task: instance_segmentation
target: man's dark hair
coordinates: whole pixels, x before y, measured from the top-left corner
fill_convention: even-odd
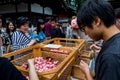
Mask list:
[[[82,27],[87,26],[91,28],[92,28],[92,22],[94,21],[95,17],[99,17],[103,22],[106,27],[108,27],[114,24],[115,19],[115,15],[114,10],[110,3],[107,2],[102,0],[87,0],[80,9],[77,16],[77,22],[81,30],[81,26],[84,26]]]
[[[51,17],[47,17],[45,20],[45,22],[49,22],[47,21],[51,20]]]
[[[19,28],[23,25],[27,23],[30,23],[30,20],[26,17],[22,17],[24,16],[17,18],[16,25],[17,23],[17,28]]]
[[[118,19],[119,18],[120,20],[120,8],[116,8],[118,9],[115,9],[115,18]]]
[[[51,21],[57,22],[56,18],[52,18]]]

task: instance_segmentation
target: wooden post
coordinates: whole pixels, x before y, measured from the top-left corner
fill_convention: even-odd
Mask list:
[[[33,54],[34,58],[37,57],[42,56],[41,48],[34,48],[33,50]]]

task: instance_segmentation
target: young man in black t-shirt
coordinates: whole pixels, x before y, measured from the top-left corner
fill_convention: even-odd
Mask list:
[[[95,67],[95,79],[98,80],[119,80],[120,78],[120,32],[118,28],[114,25],[115,19],[114,9],[112,7],[109,3],[103,0],[87,0],[83,5],[79,11],[77,17],[77,21],[80,29],[83,31],[90,37],[95,41],[101,40],[101,38],[104,42],[100,52],[96,60]],[[83,61],[80,62],[80,67],[83,72],[85,73],[86,79],[87,80],[93,80],[93,78],[91,76],[88,65]]]
[[[58,38],[62,37],[62,33],[61,30],[57,25],[56,20],[53,19],[51,22],[52,27],[51,34],[51,38]]]

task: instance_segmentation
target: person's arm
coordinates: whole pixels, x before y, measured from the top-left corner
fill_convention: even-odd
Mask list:
[[[30,59],[28,60],[29,70],[29,76],[30,80],[39,80],[39,78],[35,70],[34,63],[34,59]]]
[[[85,63],[82,59],[80,62],[80,68],[83,72],[85,74],[86,80],[93,80],[93,79],[90,73],[89,68],[87,63]]]
[[[8,45],[6,49],[6,53],[9,53],[10,51],[10,49],[11,45]]]
[[[5,42],[6,46],[6,53],[8,53],[10,49],[11,41],[9,35],[10,34],[4,33]]]
[[[72,38],[73,37],[72,28],[70,25],[70,38]]]
[[[70,39],[71,37],[70,26],[69,26],[68,31],[68,35]]]
[[[66,30],[66,38],[69,38],[69,27],[67,27]]]
[[[27,44],[27,46],[31,46],[38,42],[37,40],[31,40],[30,43]]]

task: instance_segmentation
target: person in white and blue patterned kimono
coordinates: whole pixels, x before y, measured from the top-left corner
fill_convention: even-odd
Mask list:
[[[34,39],[33,41],[28,33],[29,25],[29,19],[26,17],[19,17],[17,20],[17,28],[20,28],[14,32],[11,39],[12,39],[12,44],[13,50],[18,50],[24,48],[28,46],[35,45],[33,44],[37,43],[37,40]]]
[[[36,39],[32,39],[29,34],[28,32],[29,26],[30,21],[29,20],[27,17],[20,17],[18,18],[16,24],[17,22],[17,26],[18,30],[16,30],[13,34],[11,38],[12,42],[12,45],[13,51],[28,47],[29,46],[31,46],[37,43],[37,40]],[[17,55],[16,57],[18,57]],[[20,54],[20,56],[21,56],[21,55]]]

